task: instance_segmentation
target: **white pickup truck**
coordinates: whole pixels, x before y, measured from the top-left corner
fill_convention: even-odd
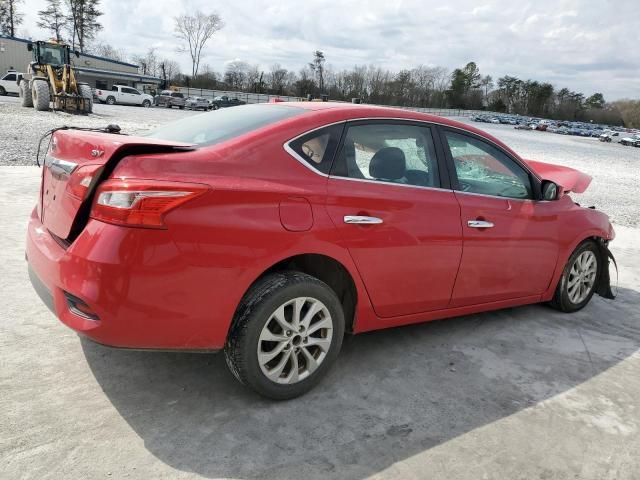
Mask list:
[[[19,94],[19,85],[17,79],[22,77],[22,73],[10,70],[4,75],[0,79],[0,95],[3,96],[9,94]]]
[[[118,85],[114,85],[111,90],[96,89],[95,94],[99,101],[111,105],[119,104],[128,105],[140,105],[144,107],[150,107],[153,103],[153,97],[150,95],[142,93],[135,89],[127,86]]]

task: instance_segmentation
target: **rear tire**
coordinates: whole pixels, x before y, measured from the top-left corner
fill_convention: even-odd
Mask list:
[[[0,86],[0,96],[6,96],[7,94],[6,89],[5,91],[4,87]]]
[[[108,98],[107,96],[106,103],[109,105],[115,105],[116,102],[115,97],[111,96],[109,96]]]
[[[50,95],[49,84],[44,80],[40,79],[36,79],[32,81],[32,93],[33,103],[36,110],[41,111],[48,111],[50,107]]]
[[[24,107],[29,107],[29,108],[33,107],[33,101],[31,87],[28,80],[24,79],[20,81],[19,90],[19,95],[21,99],[21,105]]]
[[[556,291],[550,305],[557,310],[567,313],[575,312],[582,309],[588,304],[596,290],[597,283],[600,277],[602,262],[598,247],[594,241],[589,240],[580,244],[574,251],[567,262],[557,286]]]
[[[87,114],[92,113],[93,103],[93,93],[89,85],[79,85],[79,95],[85,99],[84,108],[83,112]]]
[[[314,277],[300,272],[289,271],[270,274],[257,281],[249,290],[238,307],[224,351],[227,365],[237,379],[263,396],[278,400],[290,399],[304,394],[316,385],[328,371],[336,359],[342,344],[344,332],[344,316],[341,304],[335,293],[328,285]]]

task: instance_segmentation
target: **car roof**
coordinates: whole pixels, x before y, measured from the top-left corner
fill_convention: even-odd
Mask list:
[[[333,121],[384,118],[388,119],[413,120],[428,122],[463,130],[480,136],[498,145],[519,159],[521,157],[504,143],[490,134],[467,123],[460,122],[449,118],[422,112],[393,107],[349,103],[345,102],[303,102],[277,102],[262,105],[282,105],[307,110],[309,114],[321,117],[331,118]]]

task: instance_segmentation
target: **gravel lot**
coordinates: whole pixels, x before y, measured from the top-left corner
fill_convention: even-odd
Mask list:
[[[575,196],[575,200],[582,204],[593,205],[609,214],[615,224],[635,226],[640,225],[640,219],[638,215],[637,181],[640,170],[640,148],[625,147],[616,143],[605,144],[596,139],[567,136],[535,131],[516,130],[511,126],[469,122],[502,140],[525,158],[571,166],[587,173],[594,178],[592,184],[584,194]],[[94,106],[95,113],[89,116],[76,116],[63,113],[40,112],[19,107],[18,97],[0,97],[0,141],[4,142],[0,153],[0,165],[32,165],[38,141],[42,134],[52,128],[66,125],[100,127],[112,123],[118,124],[124,132],[132,134],[144,133],[162,124],[196,114],[190,111],[174,109],[121,106],[111,106],[100,104]]]
[[[235,382],[220,355],[140,352],[108,349],[82,339],[58,322],[36,296],[29,283],[24,258],[25,226],[39,187],[39,169],[32,166],[0,166],[0,265],[0,423],[0,479],[112,478],[157,479],[217,478],[278,479],[383,479],[636,480],[640,473],[640,229],[634,227],[639,211],[631,182],[640,175],[634,165],[640,150],[580,139],[481,124],[527,157],[575,166],[597,177],[583,203],[594,202],[615,217],[617,237],[611,246],[620,266],[620,295],[614,302],[597,297],[583,310],[570,316],[536,305],[348,337],[335,367],[317,389],[299,400],[276,403],[263,400]],[[28,112],[3,96],[0,102],[0,156],[4,164],[31,163],[34,142],[43,131],[64,123],[100,125],[116,122],[129,132],[142,132],[157,124],[192,113],[175,110],[96,106],[97,115],[87,118]]]

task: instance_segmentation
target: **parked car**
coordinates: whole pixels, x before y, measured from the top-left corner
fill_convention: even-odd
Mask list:
[[[612,137],[613,135],[609,133],[604,133],[599,136],[599,141],[604,142],[610,143],[612,141]]]
[[[467,124],[408,110],[346,104],[299,102],[249,105],[191,117],[158,128],[144,137],[61,129],[52,134],[37,204],[29,220],[25,252],[35,290],[64,324],[99,344],[138,349],[223,350],[231,371],[239,380],[269,398],[284,399],[301,395],[317,384],[337,358],[345,331],[356,333],[545,301],[565,313],[585,308],[594,293],[613,298],[609,283],[609,243],[614,237],[614,229],[605,213],[577,205],[568,194],[584,192],[592,178],[572,168],[525,160],[499,140]]]
[[[23,74],[12,70],[8,70],[0,79],[0,97],[8,94],[19,94],[19,80]]]
[[[629,136],[621,138],[622,139],[618,142],[623,145],[628,146],[633,146],[637,147],[640,146],[640,135],[632,135],[634,136]]]
[[[198,109],[206,110],[210,110],[210,102],[206,98],[200,97],[188,97],[185,102],[185,108],[192,110],[200,110]]]
[[[163,106],[167,108],[177,107],[180,109],[185,109],[185,98],[183,93],[174,91],[166,90],[157,95],[154,99],[155,105],[159,106]]]
[[[113,85],[111,90],[96,89],[95,96],[101,103],[105,103],[109,105],[121,104],[126,105],[139,105],[147,108],[151,106],[153,102],[153,96],[141,92],[134,88],[122,85]]]
[[[211,108],[215,110],[221,108],[225,108],[237,106],[246,104],[246,102],[242,101],[237,98],[230,98],[227,96],[216,96],[211,103]]]

